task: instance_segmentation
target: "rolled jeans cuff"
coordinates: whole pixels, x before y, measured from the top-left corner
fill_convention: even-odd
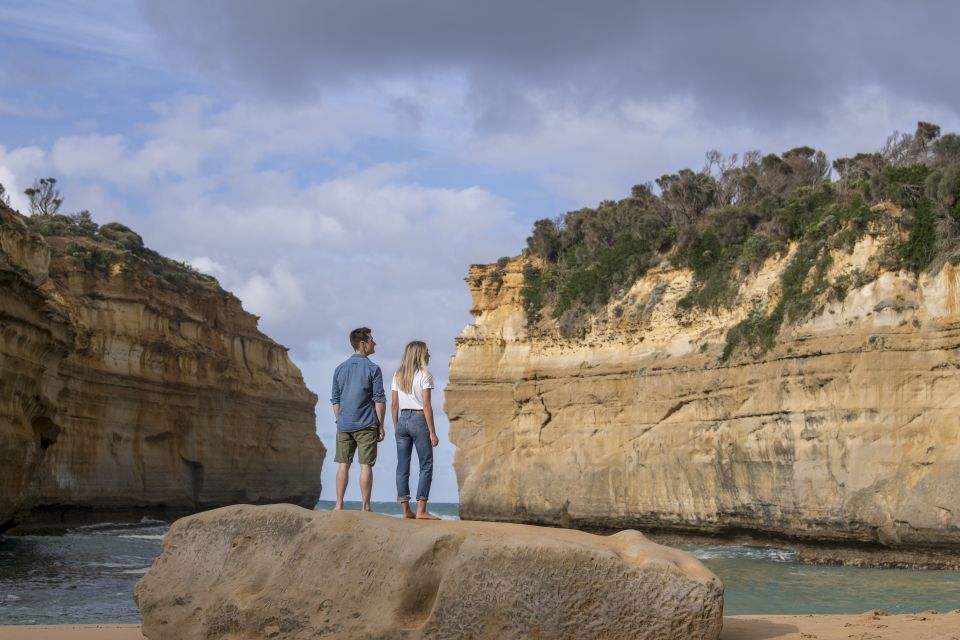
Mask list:
[[[398,496],[398,502],[402,503],[411,501],[410,500],[410,495],[407,495],[403,496]]]
[[[429,498],[426,496],[418,496],[417,499],[419,501],[423,500],[424,501],[428,501]]]

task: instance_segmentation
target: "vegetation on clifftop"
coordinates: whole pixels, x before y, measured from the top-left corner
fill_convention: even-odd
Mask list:
[[[31,214],[25,219],[35,231],[48,238],[69,238],[62,250],[87,272],[107,275],[114,265],[140,263],[150,272],[180,291],[187,291],[196,286],[219,288],[219,284],[214,277],[201,273],[187,263],[168,258],[145,246],[141,236],[126,226],[115,222],[99,225],[93,221],[90,212],[85,210],[71,214],[58,213],[63,201],[54,177],[35,180],[33,186],[23,192],[29,197]],[[9,207],[9,200],[4,187],[0,183],[0,204]]]
[[[726,157],[715,151],[708,152],[703,170],[684,169],[658,178],[655,185],[636,185],[628,198],[568,213],[556,219],[538,219],[527,242],[527,255],[539,257],[542,267],[525,265],[523,296],[529,323],[536,323],[549,311],[567,338],[583,333],[587,319],[623,293],[647,270],[665,260],[694,272],[692,288],[680,302],[681,309],[715,309],[732,303],[744,278],[757,270],[770,255],[783,255],[794,242],[797,248],[782,275],[783,296],[773,310],[759,309],[728,333],[724,358],[743,346],[764,350],[771,346],[784,320],[796,321],[811,311],[820,297],[842,297],[850,286],[862,285],[862,274],[845,274],[831,283],[826,279],[833,249],[851,250],[871,226],[883,222],[875,205],[889,200],[904,212],[896,221],[905,232],[897,245],[880,257],[882,269],[906,269],[916,274],[960,261],[960,135],[941,135],[939,126],[920,121],[914,134],[892,134],[881,151],[828,161],[825,153],[806,146],[764,156],[756,151]]]

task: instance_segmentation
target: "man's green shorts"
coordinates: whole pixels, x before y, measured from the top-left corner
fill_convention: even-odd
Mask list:
[[[379,433],[379,428],[376,424],[366,428],[351,432],[336,432],[336,444],[335,463],[352,463],[355,451],[359,450],[358,459],[360,464],[373,466],[377,458],[377,449]]]

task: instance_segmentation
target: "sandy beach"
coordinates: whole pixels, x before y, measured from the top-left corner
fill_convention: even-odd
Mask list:
[[[960,609],[949,613],[927,612],[903,615],[888,615],[882,612],[868,612],[861,615],[841,616],[733,616],[724,618],[724,628],[719,640],[960,640]],[[145,640],[138,625],[105,625],[68,625],[0,626],[0,640]]]
[[[140,625],[134,624],[122,624],[78,625],[20,625],[0,626],[0,639],[7,640],[144,640],[144,636],[140,632]]]

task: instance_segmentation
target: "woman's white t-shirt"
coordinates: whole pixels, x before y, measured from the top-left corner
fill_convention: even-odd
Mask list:
[[[391,390],[398,392],[399,408],[401,410],[406,409],[423,410],[423,389],[434,389],[434,381],[432,375],[427,370],[420,370],[415,373],[410,394],[398,388],[397,377],[395,373],[391,385]]]

